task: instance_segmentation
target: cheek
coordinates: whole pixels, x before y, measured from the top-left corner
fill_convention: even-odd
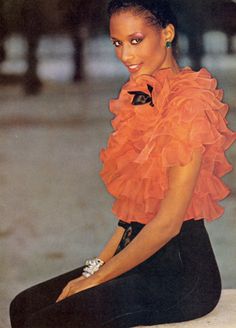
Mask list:
[[[156,58],[156,56],[161,56],[163,54],[164,50],[163,46],[161,44],[160,40],[159,40],[154,39],[143,45],[142,50],[142,55],[148,58]]]

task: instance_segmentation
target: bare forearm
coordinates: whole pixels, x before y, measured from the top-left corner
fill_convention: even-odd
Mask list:
[[[124,232],[124,229],[121,227],[117,227],[114,233],[103,249],[98,256],[101,259],[105,262],[106,262],[111,259],[115,252],[122,237]]]

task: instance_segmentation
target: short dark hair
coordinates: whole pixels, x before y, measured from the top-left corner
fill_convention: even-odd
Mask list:
[[[108,13],[109,17],[118,12],[123,11],[129,10],[133,10],[137,13],[144,14],[146,18],[149,23],[158,27],[163,28],[170,24],[174,25],[175,29],[177,29],[177,19],[175,15],[170,6],[169,1],[165,0],[111,0],[108,6]],[[177,40],[177,36],[176,36],[173,42],[175,46]]]

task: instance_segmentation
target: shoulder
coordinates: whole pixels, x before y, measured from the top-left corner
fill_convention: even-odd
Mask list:
[[[174,95],[179,94],[187,96],[196,97],[200,95],[203,96],[210,95],[218,97],[223,97],[223,90],[217,90],[217,81],[206,68],[202,68],[198,71],[193,71],[190,67],[186,67],[177,74],[172,77],[169,81],[171,90]]]
[[[160,81],[158,74],[156,77],[156,84],[153,95],[155,104],[161,113],[170,114],[171,112],[176,114],[179,113],[183,118],[187,118],[189,115],[194,116],[200,114],[205,116],[206,112],[211,113],[220,111],[221,114],[224,118],[228,110],[228,106],[222,102],[223,96],[223,90],[217,88],[217,81],[206,68],[202,68],[198,71],[193,71],[190,67],[186,67],[176,74],[170,74],[165,78]]]
[[[209,95],[210,93],[215,96],[223,96],[222,90],[217,90],[217,81],[206,68],[202,68],[198,71],[194,71],[189,67],[185,67],[175,74],[171,72],[163,81],[161,87],[163,87],[168,83],[170,93],[171,91],[172,96],[176,96],[181,95],[186,97],[190,96],[193,98],[199,95]],[[159,80],[157,75],[156,79],[158,84],[160,84],[158,80]]]

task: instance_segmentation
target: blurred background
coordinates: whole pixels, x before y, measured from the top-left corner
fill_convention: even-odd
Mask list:
[[[120,87],[128,78],[127,72],[115,58],[114,51],[108,36],[108,18],[106,12],[107,0],[62,0],[0,0],[0,201],[0,328],[9,328],[8,309],[10,301],[18,292],[34,284],[65,272],[83,264],[86,258],[97,255],[111,235],[117,222],[111,212],[113,199],[109,196],[99,176],[100,169],[99,152],[106,144],[111,128],[110,122],[112,116],[108,109],[108,99],[117,96]],[[178,17],[179,43],[177,53],[180,66],[189,65],[196,70],[204,65],[218,80],[218,86],[225,91],[224,100],[231,106],[227,119],[231,128],[236,130],[236,1],[224,0],[171,0]],[[236,170],[223,178],[232,190],[231,196],[221,203],[226,208],[223,217],[207,225],[222,275],[223,288],[236,288],[235,242],[236,224],[235,219]],[[235,144],[227,153],[228,160],[236,166],[236,151]]]

